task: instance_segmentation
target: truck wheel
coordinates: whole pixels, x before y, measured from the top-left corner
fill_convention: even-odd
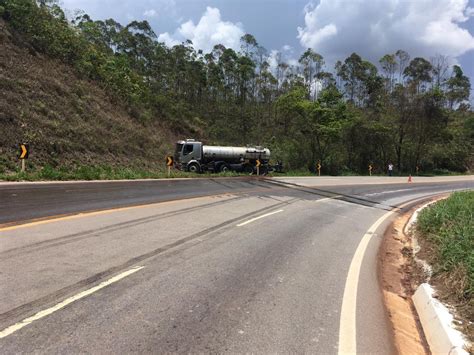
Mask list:
[[[248,165],[245,165],[243,169],[245,173],[253,173],[253,167],[251,165],[247,164]]]
[[[192,163],[188,165],[188,171],[194,173],[200,173],[200,168],[198,164],[196,163]]]
[[[227,172],[231,170],[229,166],[227,164],[223,164],[219,167],[219,171],[222,172]]]

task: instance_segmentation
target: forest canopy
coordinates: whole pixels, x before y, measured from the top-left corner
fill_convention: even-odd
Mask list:
[[[385,55],[375,64],[354,53],[339,60],[330,68],[326,65],[324,57],[311,48],[303,52],[295,66],[285,61],[280,53],[270,66],[269,54],[250,33],[242,36],[240,51],[217,44],[208,54],[195,49],[189,40],[170,48],[159,42],[148,21],[134,21],[124,25],[112,19],[95,20],[85,13],[78,13],[68,19],[56,1],[14,0],[0,0],[0,16],[13,28],[20,33],[34,50],[73,66],[80,76],[95,81],[129,109],[130,114],[145,125],[147,121],[159,120],[178,133],[190,132],[209,143],[245,145],[258,144],[269,147],[275,159],[282,160],[288,169],[312,169],[319,160],[326,172],[332,174],[365,173],[370,163],[381,171],[391,161],[399,172],[413,173],[417,167],[426,172],[456,171],[463,172],[474,167],[474,114],[469,103],[471,84],[459,65],[450,66],[449,56],[439,55],[430,58],[412,57],[402,49]]]

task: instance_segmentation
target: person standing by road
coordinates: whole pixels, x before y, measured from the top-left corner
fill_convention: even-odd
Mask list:
[[[394,167],[392,163],[390,162],[389,161],[388,168],[388,175],[391,176],[392,176],[393,172],[393,167]]]

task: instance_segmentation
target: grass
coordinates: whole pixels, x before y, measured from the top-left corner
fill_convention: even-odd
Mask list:
[[[194,174],[173,169],[169,177],[167,171],[142,170],[138,169],[121,167],[113,167],[105,165],[99,166],[80,166],[74,169],[58,168],[54,168],[50,166],[46,166],[37,170],[23,172],[19,171],[8,173],[0,173],[0,180],[9,181],[55,181],[78,180],[106,180],[135,179],[148,179],[173,178],[181,178],[204,177],[208,176],[217,177],[230,177],[243,175],[233,172],[229,172],[214,174]]]
[[[440,201],[422,211],[417,222],[417,230],[422,238],[429,242],[433,250],[428,261],[433,267],[434,275],[442,279],[445,285],[456,297],[458,301],[472,303],[474,294],[474,191],[454,192],[448,199]]]
[[[62,167],[56,168],[47,165],[43,167],[34,167],[23,174],[16,166],[12,172],[12,167],[4,162],[0,156],[0,181],[55,181],[78,180],[108,180],[131,179],[146,179],[175,178],[218,177],[225,177],[246,176],[249,174],[232,172],[216,173],[194,174],[173,169],[169,177],[166,170],[162,170],[142,169],[104,165],[84,166],[79,166],[75,168],[66,168]],[[269,176],[289,177],[304,176],[317,176],[317,174],[306,169],[291,170],[280,173],[272,172]],[[339,176],[360,176],[360,175],[350,172],[345,172]],[[384,174],[373,174],[373,176],[387,176]],[[330,176],[325,173],[320,176]]]

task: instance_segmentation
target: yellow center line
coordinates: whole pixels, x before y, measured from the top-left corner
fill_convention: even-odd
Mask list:
[[[186,201],[203,199],[211,197],[218,197],[233,196],[229,193],[225,193],[225,194],[202,196],[184,199],[151,203],[133,206],[113,208],[103,210],[88,212],[79,212],[76,214],[68,215],[60,217],[55,216],[47,217],[44,219],[39,220],[16,225],[2,227],[0,226],[0,232],[1,232],[36,226],[60,221],[70,220],[87,217],[100,215],[129,210],[142,208],[153,207],[160,205],[169,204],[174,204],[186,200]]]

